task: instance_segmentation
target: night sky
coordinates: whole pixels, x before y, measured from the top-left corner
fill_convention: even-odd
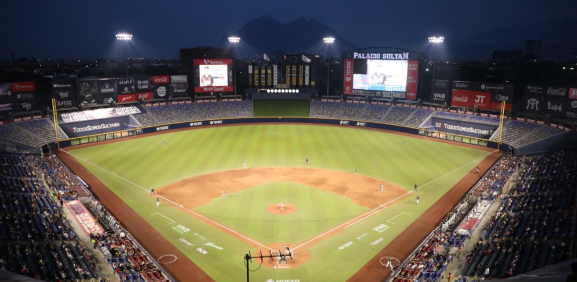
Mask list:
[[[122,44],[115,40],[114,34],[124,31],[135,35],[129,51],[140,57],[178,57],[178,50],[183,47],[213,46],[223,37],[239,29],[251,19],[262,16],[270,16],[285,24],[302,16],[314,19],[332,28],[358,47],[392,46],[417,50],[422,49],[430,35],[443,35],[454,45],[466,45],[470,34],[479,34],[505,26],[519,26],[551,21],[577,19],[577,0],[562,1],[520,0],[448,1],[444,0],[424,1],[410,0],[406,1],[294,0],[272,0],[244,1],[232,0],[210,1],[148,1],[144,0],[100,1],[41,1],[16,0],[12,1],[0,1],[0,60],[9,60],[13,50],[16,57],[63,58],[122,58]],[[491,43],[492,38],[485,38],[487,42]],[[575,36],[569,34],[560,36]]]

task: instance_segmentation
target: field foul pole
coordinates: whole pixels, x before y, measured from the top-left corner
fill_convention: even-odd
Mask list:
[[[56,102],[55,98],[52,98],[52,102],[53,118],[55,134],[56,140],[57,148],[60,149],[59,142],[59,132],[58,128],[59,128],[58,124],[57,111]]]

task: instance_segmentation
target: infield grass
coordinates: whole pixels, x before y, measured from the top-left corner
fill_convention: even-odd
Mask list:
[[[255,251],[252,246],[192,216],[191,212],[199,212],[234,230],[260,238],[262,243],[290,241],[297,244],[338,224],[346,218],[363,213],[367,208],[357,206],[338,196],[294,183],[270,183],[250,188],[230,195],[243,200],[225,207],[219,197],[219,191],[215,191],[215,198],[212,203],[197,208],[193,211],[175,208],[164,204],[156,208],[154,197],[148,196],[148,190],[197,175],[240,168],[245,161],[251,167],[305,166],[303,159],[310,159],[309,166],[351,172],[357,167],[362,174],[384,180],[411,191],[415,183],[419,184],[421,203],[417,206],[412,196],[338,233],[307,247],[311,257],[306,264],[297,268],[278,270],[264,267],[251,274],[251,281],[266,281],[270,279],[298,279],[302,281],[345,281],[365,264],[487,156],[490,152],[382,132],[345,127],[297,125],[248,125],[242,126],[208,128],[174,132],[110,144],[73,150],[72,155],[186,255],[217,281],[242,281],[247,273],[241,258],[249,251]],[[280,194],[285,189],[293,188],[303,193],[312,193],[323,200],[315,203],[311,210],[283,221],[271,215],[257,214],[270,199],[250,195],[266,190],[268,185],[276,186]],[[339,222],[327,222],[327,216],[319,217],[319,211],[331,210]],[[164,139],[166,146],[159,145]]]

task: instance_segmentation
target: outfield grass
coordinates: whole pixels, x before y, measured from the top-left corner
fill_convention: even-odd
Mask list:
[[[217,281],[242,281],[246,274],[241,258],[248,251],[254,251],[253,247],[192,216],[191,212],[165,205],[157,209],[153,198],[146,192],[151,188],[158,188],[175,181],[213,172],[241,168],[245,161],[252,167],[296,166],[304,167],[304,158],[311,160],[308,166],[351,172],[358,167],[362,174],[387,181],[410,191],[417,182],[420,186],[421,205],[416,205],[412,196],[308,248],[311,258],[305,265],[294,269],[282,270],[263,268],[251,274],[251,281],[265,281],[270,278],[279,279],[299,279],[303,281],[345,281],[416,219],[484,158],[489,152],[459,146],[387,133],[346,127],[292,125],[249,125],[243,126],[198,129],[170,133],[75,150],[71,154],[186,255]],[[331,211],[332,216],[343,217],[362,213],[365,208],[349,203],[347,199],[298,184],[273,182],[259,186],[235,193],[228,200],[239,200],[224,208],[219,198],[195,210],[234,229],[253,236],[258,232],[265,243],[308,239],[314,234],[337,224],[315,216],[315,209],[326,210],[335,205],[344,211]],[[263,197],[254,197],[254,193],[261,193],[273,186],[280,194],[295,189],[325,199],[302,215],[303,224],[295,218],[284,221],[271,215],[258,214],[267,199]],[[222,248],[218,249],[205,245],[208,241]],[[204,255],[198,251],[199,246],[209,252]],[[159,146],[163,139],[167,145]],[[297,228],[290,223],[299,223]],[[348,243],[347,248],[338,248]],[[312,200],[304,198],[303,203]]]
[[[310,113],[310,101],[306,100],[253,100],[254,116],[280,116],[303,117],[309,117]]]

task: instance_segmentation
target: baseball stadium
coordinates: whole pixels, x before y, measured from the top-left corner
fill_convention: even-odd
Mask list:
[[[299,62],[250,62],[240,70],[234,57],[193,57],[190,71],[177,75],[134,75],[122,77],[50,79],[51,104],[45,113],[31,111],[0,124],[2,150],[0,252],[3,274],[14,272],[25,278],[52,281],[255,281],[267,282],[310,281],[467,281],[516,278],[550,272],[551,281],[563,281],[565,272],[554,276],[552,268],[567,267],[575,258],[576,170],[575,132],[569,124],[515,113],[534,110],[537,101],[576,103],[577,88],[468,81],[433,80],[429,93],[417,87],[426,65],[420,52],[386,47],[349,50],[338,59],[338,84],[342,90],[319,95],[320,65],[307,58],[313,55],[298,53]],[[0,83],[0,90],[11,89],[14,107],[43,88],[35,81]],[[249,73],[247,88],[237,93],[234,71]],[[516,99],[514,87],[521,87],[524,99]]]

